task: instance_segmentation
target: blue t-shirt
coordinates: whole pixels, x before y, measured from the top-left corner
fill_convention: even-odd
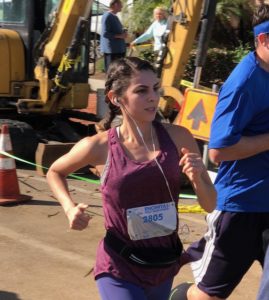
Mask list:
[[[219,97],[211,127],[211,132],[209,148],[224,148],[236,144],[242,136],[253,136],[269,132],[269,73],[260,67],[255,55],[255,52],[251,52],[238,64],[220,90]],[[265,151],[251,157],[234,161],[225,161],[221,163],[215,183],[218,195],[217,202],[217,209],[225,211],[250,212],[269,212],[269,151]]]
[[[100,43],[101,52],[104,53],[110,54],[112,53],[117,54],[124,53],[126,52],[126,48],[125,39],[115,38],[115,35],[123,33],[123,29],[122,25],[120,21],[116,15],[108,11],[102,16],[101,24],[102,24],[101,32]]]

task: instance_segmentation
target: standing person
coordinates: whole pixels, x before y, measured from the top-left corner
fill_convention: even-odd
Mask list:
[[[122,2],[119,0],[110,0],[109,11],[105,12],[102,17],[101,24],[102,24],[100,42],[100,47],[101,51],[104,55],[104,63],[105,71],[107,73],[108,67],[113,60],[120,58],[125,56],[126,52],[126,45],[125,40],[128,35],[124,29],[119,19],[116,14],[122,10]]]
[[[182,245],[177,234],[178,224],[177,209],[180,186],[180,175],[183,171],[190,179],[201,205],[206,211],[214,210],[216,194],[200,155],[195,140],[186,128],[170,124],[162,124],[154,121],[159,101],[160,82],[152,65],[148,62],[135,57],[116,59],[109,67],[105,88],[106,100],[109,105],[111,115],[104,124],[106,131],[84,138],[73,147],[70,152],[57,160],[50,168],[47,175],[50,186],[63,208],[72,229],[81,230],[87,227],[89,218],[86,212],[87,205],[82,203],[76,205],[69,194],[66,179],[68,174],[89,164],[96,167],[101,174],[101,186],[106,234],[98,246],[96,263],[94,273],[102,300],[163,300],[168,299],[174,277],[179,269],[179,261]],[[122,114],[124,122],[118,127],[109,128],[116,114]]]
[[[269,5],[260,5],[254,13],[253,21],[256,50],[250,53],[238,64],[220,90],[219,97],[211,128],[211,135],[209,145],[210,156],[213,161],[220,164],[215,184],[217,192],[217,209],[207,217],[209,230],[203,239],[192,245],[187,251],[193,263],[191,264],[196,284],[191,286],[186,292],[189,300],[206,300],[227,299],[254,261],[258,260],[262,263],[264,258],[262,234],[269,228],[269,202],[267,198],[269,190],[269,87]],[[171,297],[175,300],[185,299],[181,297]]]
[[[163,7],[159,7],[159,6],[155,8],[153,13],[154,21],[146,31],[141,35],[134,40],[130,45],[133,46],[144,42],[153,38],[154,40],[154,49],[153,47],[154,52],[158,52],[161,49],[162,45],[162,37],[166,30],[167,26],[167,19],[168,15],[167,10]]]

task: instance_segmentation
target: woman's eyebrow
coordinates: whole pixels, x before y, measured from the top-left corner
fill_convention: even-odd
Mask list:
[[[142,84],[138,84],[134,87],[137,88],[141,88],[139,87],[148,88],[151,86]],[[154,87],[159,86],[160,86],[160,82],[159,81],[157,82],[153,85]]]
[[[148,85],[139,84],[135,86],[135,88],[139,88],[143,87],[144,88],[148,88]]]

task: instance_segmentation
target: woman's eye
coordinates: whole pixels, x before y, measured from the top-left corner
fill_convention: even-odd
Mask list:
[[[149,89],[139,89],[135,91],[135,93],[140,94],[148,93],[149,91]],[[158,86],[157,86],[153,88],[154,92],[162,93],[163,89]]]
[[[135,92],[137,93],[145,93],[147,91],[144,89],[140,89]]]

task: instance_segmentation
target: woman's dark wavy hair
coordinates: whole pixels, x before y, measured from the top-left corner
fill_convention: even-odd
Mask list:
[[[109,110],[107,114],[104,119],[99,123],[99,127],[102,131],[111,128],[111,124],[116,115],[120,115],[121,111],[119,107],[114,105],[107,96],[107,95],[110,90],[114,90],[117,97],[121,98],[129,86],[131,80],[135,74],[140,71],[145,71],[149,70],[156,73],[156,71],[149,61],[144,60],[137,57],[127,57],[125,58],[121,58],[116,60],[111,63],[108,69],[106,81],[105,86],[105,102],[108,104]]]

